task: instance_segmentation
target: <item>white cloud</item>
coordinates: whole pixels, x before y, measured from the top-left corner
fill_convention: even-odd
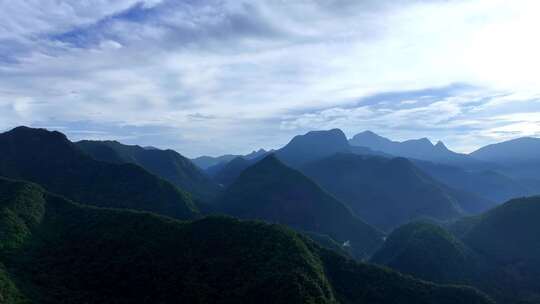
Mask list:
[[[105,1],[47,1],[4,1],[0,8],[0,115],[11,118],[0,125],[2,129],[18,124],[67,124],[79,121],[88,121],[106,126],[153,126],[176,129],[182,140],[169,137],[171,146],[189,154],[210,153],[225,151],[248,151],[259,146],[271,148],[283,143],[295,132],[309,128],[341,127],[351,132],[366,128],[380,128],[401,137],[437,136],[462,149],[470,149],[472,142],[463,136],[463,128],[479,130],[469,134],[480,142],[495,138],[501,123],[531,130],[529,120],[513,121],[503,119],[496,124],[488,117],[522,112],[519,108],[538,109],[532,104],[540,95],[539,58],[540,44],[535,36],[540,21],[535,15],[540,5],[535,1],[523,0],[510,2],[499,0],[449,1],[350,1],[346,0],[266,1]],[[443,87],[455,83],[467,83],[477,89],[451,93],[456,96],[407,96],[376,108],[356,103],[364,97],[379,93]],[[473,106],[467,103],[489,96],[486,101]],[[134,14],[121,15],[131,8]],[[189,139],[189,147],[180,146]]]

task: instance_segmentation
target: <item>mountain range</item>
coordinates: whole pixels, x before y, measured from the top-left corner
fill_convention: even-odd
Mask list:
[[[115,141],[71,141],[62,133],[24,126],[0,134],[0,303],[175,303],[179,301],[197,303],[492,303],[540,303],[540,241],[539,237],[540,197],[530,196],[540,192],[538,139],[523,138],[484,147],[470,154],[453,153],[441,143],[434,145],[427,139],[395,142],[370,132],[363,132],[349,140],[341,130],[313,131],[295,137],[285,146],[272,151],[259,150],[249,154],[190,160],[176,151],[122,144]]]
[[[467,167],[468,168],[475,168],[489,165],[466,154],[457,153],[449,150],[441,140],[434,145],[429,139],[425,138],[409,140],[401,142],[394,141],[378,135],[371,131],[364,131],[353,136],[348,142],[353,146],[367,147],[375,151],[383,152],[395,156],[429,161]]]
[[[189,194],[166,181],[148,172],[139,166],[127,163],[118,164],[98,161],[89,156],[59,132],[23,127],[19,127],[7,132],[0,134],[0,176],[30,181],[42,185],[49,191],[63,195],[68,198],[83,203],[103,207],[120,208],[149,211],[181,219],[192,219],[199,216],[199,211]]]
[[[301,173],[284,165],[275,155],[270,155],[245,170],[217,202],[217,209],[226,214],[240,218],[251,219],[261,219],[270,222],[284,224],[299,230],[330,236],[334,240],[341,244],[347,243],[354,255],[359,258],[369,257],[383,241],[383,234],[353,215],[347,207],[327,193]]]
[[[363,220],[384,231],[388,231],[408,221],[420,218],[432,218],[444,221],[468,214],[476,214],[494,206],[495,202],[470,192],[448,186],[426,174],[410,161],[403,158],[392,158],[384,154],[378,154],[370,149],[360,150],[350,146],[343,132],[336,130],[310,132],[295,137],[285,146],[274,153],[275,157],[288,165],[301,171],[325,190],[342,202]],[[236,158],[225,165],[213,176],[217,182],[225,186],[232,184],[242,171],[256,163],[259,159]]]
[[[408,158],[424,171],[441,182],[451,187],[473,193],[486,199],[501,203],[515,197],[540,193],[540,175],[536,169],[540,169],[540,158],[533,152],[540,147],[540,140],[532,138],[521,138],[506,142],[487,146],[469,154],[457,153],[450,150],[440,141],[434,145],[426,138],[409,140],[401,142],[390,140],[371,131],[364,131],[353,136],[348,142],[354,146],[363,147],[390,155]]]
[[[407,222],[421,218],[431,218],[443,221],[457,218],[467,214],[474,214],[484,211],[495,204],[489,201],[466,192],[453,189],[435,180],[418,168],[410,161],[404,158],[388,158],[354,155],[356,154],[336,154],[332,156],[311,162],[302,167],[301,171],[351,208],[361,218],[378,228],[387,231]]]

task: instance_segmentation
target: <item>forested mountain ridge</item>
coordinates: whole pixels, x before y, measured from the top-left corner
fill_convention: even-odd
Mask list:
[[[0,176],[31,181],[40,184],[48,190],[65,196],[79,202],[102,207],[110,207],[149,211],[182,219],[191,219],[199,216],[199,212],[190,195],[162,179],[133,164],[117,164],[98,161],[90,157],[69,140],[60,132],[23,127],[19,127],[10,131],[0,134]]]
[[[74,143],[81,149],[97,160],[115,163],[130,163],[138,165],[150,172],[168,181],[174,185],[206,201],[213,199],[221,189],[218,185],[211,180],[204,172],[197,167],[188,159],[177,152],[172,150],[148,149],[139,146],[122,144],[116,141],[92,141],[85,140]]]
[[[99,208],[75,204],[45,191],[37,185],[0,178],[0,255],[0,293],[4,302],[12,304],[31,303],[177,303],[179,299],[191,303],[389,303],[402,303],[439,304],[462,303],[485,304],[492,303],[486,296],[471,288],[435,285],[371,265],[358,263],[318,246],[306,238],[282,226],[217,217],[203,219],[192,222],[183,222],[147,213]]]
[[[459,220],[448,227],[457,237],[452,236],[442,228],[433,224],[415,223],[404,226],[392,232],[383,246],[373,257],[371,261],[389,266],[399,271],[440,283],[465,284],[474,286],[493,296],[500,303],[537,303],[540,299],[540,241],[538,219],[540,215],[540,197],[530,197],[511,200],[479,216]]]
[[[302,231],[314,232],[330,236],[339,243],[349,242],[356,257],[368,257],[382,242],[383,234],[376,229],[368,225],[351,213],[347,207],[330,195],[301,173],[285,165],[272,154],[252,166],[246,169],[217,202],[216,207],[219,211],[236,217],[248,219],[259,219],[288,225]]]

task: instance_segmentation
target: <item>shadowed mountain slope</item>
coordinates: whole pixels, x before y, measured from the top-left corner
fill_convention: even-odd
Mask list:
[[[170,182],[174,185],[204,200],[211,200],[221,188],[214,182],[188,159],[172,150],[147,149],[134,145],[125,145],[115,141],[85,141],[76,142],[77,146],[97,160],[115,163],[130,163],[135,164],[160,177]]]
[[[404,273],[412,274],[419,278],[430,281],[463,284],[472,280],[475,269],[473,254],[463,243],[441,227],[428,222],[413,222],[400,227],[395,230],[389,235],[381,249],[371,258],[371,261],[378,264],[385,265]]]
[[[349,241],[352,247],[352,251],[356,257],[367,257],[382,243],[382,234],[353,215],[350,210],[301,173],[286,166],[274,156],[270,155],[244,171],[239,177],[225,192],[223,196],[217,203],[217,208],[224,213],[241,218],[252,219],[262,219],[267,221],[289,225],[295,229],[327,235],[340,243]]]
[[[8,132],[0,134],[0,176],[28,180],[39,184],[50,190],[82,203],[91,204],[96,206],[120,208],[149,211],[182,219],[189,219],[198,216],[198,212],[189,195],[140,167],[132,164],[116,164],[98,161],[90,157],[67,139],[65,135],[58,132],[52,132],[42,129],[35,129],[24,127],[19,127]]]
[[[379,157],[369,157],[350,154],[335,154],[335,155],[303,165],[301,171],[316,182],[324,189],[349,206],[360,218],[377,227],[387,231],[411,220],[422,218],[430,218],[438,220],[447,220],[457,218],[469,212],[473,213],[479,210],[485,210],[491,203],[481,198],[452,189],[433,179],[415,166],[409,160],[402,158],[391,159]]]
[[[462,239],[460,241],[439,227],[422,223],[417,223],[398,228],[389,236],[386,242],[371,260],[386,265],[402,272],[441,283],[466,284],[473,285],[489,294],[500,303],[539,303],[540,299],[540,230],[539,220],[540,216],[540,197],[531,197],[512,200],[481,215],[457,221],[448,228]]]

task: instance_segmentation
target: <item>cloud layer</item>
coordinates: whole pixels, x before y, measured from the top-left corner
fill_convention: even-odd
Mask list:
[[[60,129],[73,138],[114,138],[129,142],[173,148],[187,155],[245,152],[259,147],[274,148],[284,144],[292,135],[312,129],[339,127],[350,135],[367,128],[396,139],[427,136],[435,140],[442,139],[452,148],[465,152],[486,143],[511,137],[540,135],[540,59],[540,45],[535,32],[540,26],[536,13],[540,7],[535,1],[398,1],[308,0],[288,1],[250,0],[149,1],[109,0],[70,1],[2,1],[0,11],[0,130],[23,124]]]

